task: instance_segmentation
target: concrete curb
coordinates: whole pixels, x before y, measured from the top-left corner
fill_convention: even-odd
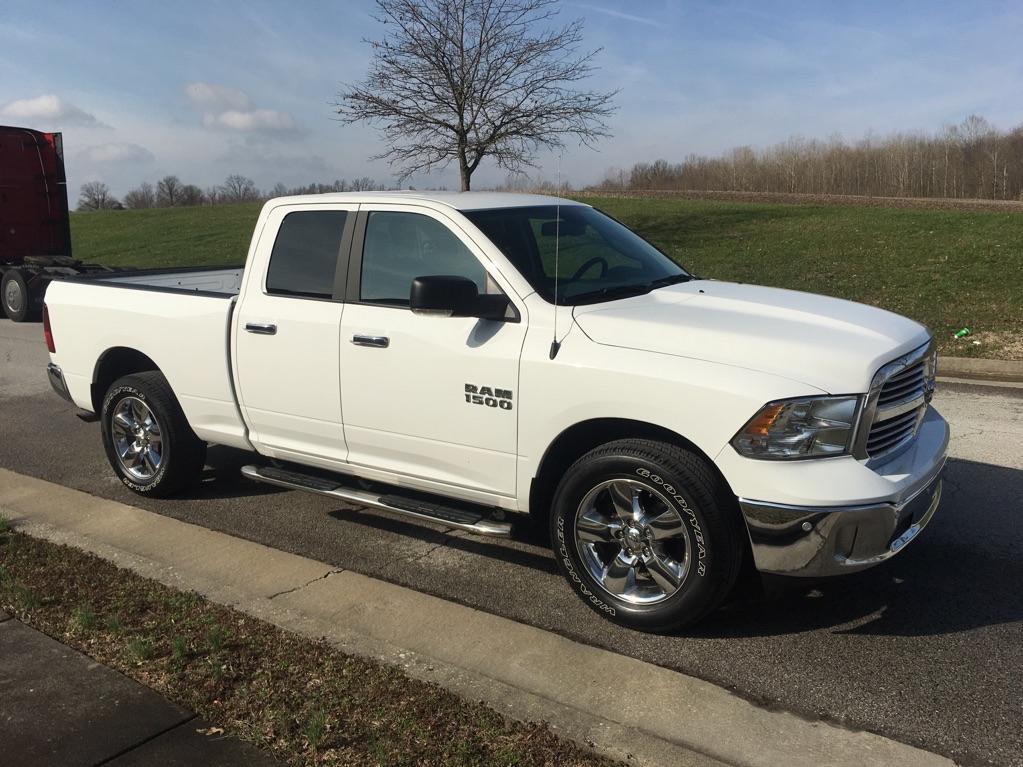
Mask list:
[[[880,736],[802,719],[789,713],[762,709],[712,684],[487,613],[150,512],[0,469],[0,509],[20,531],[80,548],[176,588],[194,591],[306,636],[324,637],[351,652],[400,666],[412,676],[440,684],[465,697],[483,701],[513,718],[548,721],[560,734],[632,764],[705,766],[727,764],[747,767],[791,766],[952,765],[950,760]]]
[[[1023,382],[1023,361],[981,359],[977,358],[965,358],[940,356],[938,363],[938,377],[971,378],[994,381],[1013,382]]]

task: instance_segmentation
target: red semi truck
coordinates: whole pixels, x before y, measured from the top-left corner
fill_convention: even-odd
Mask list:
[[[0,279],[0,304],[8,317],[17,323],[40,316],[46,285],[55,277],[109,270],[102,266],[83,263],[72,258],[67,190],[61,134],[41,132],[25,128],[0,126]]]

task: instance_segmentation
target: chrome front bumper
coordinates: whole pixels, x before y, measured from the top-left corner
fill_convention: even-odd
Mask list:
[[[900,503],[881,503],[855,506],[818,508],[772,504],[740,499],[740,506],[747,523],[756,567],[760,572],[781,575],[812,577],[852,572],[872,566],[895,555],[919,534],[931,520],[939,503],[942,489],[941,473],[944,463],[943,459],[934,474],[921,489]]]
[[[48,363],[47,368],[47,376],[51,386],[55,392],[64,399],[68,401],[73,401],[65,382],[61,368],[57,365],[53,363]]]

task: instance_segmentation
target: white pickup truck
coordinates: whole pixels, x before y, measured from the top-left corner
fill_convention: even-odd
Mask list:
[[[709,280],[691,274],[614,219],[583,203],[541,196],[479,193],[354,193],[274,199],[263,206],[243,268],[169,270],[64,279],[51,283],[45,298],[45,334],[51,357],[48,374],[56,391],[99,420],[109,462],[124,484],[140,494],[169,496],[200,476],[207,442],[231,446],[263,456],[241,470],[246,477],[484,534],[509,535],[516,514],[547,524],[556,560],[570,584],[593,609],[616,621],[642,630],[667,630],[695,621],[723,602],[747,563],[764,573],[812,576],[851,572],[890,558],[926,527],[938,504],[949,429],[931,405],[936,363],[933,341],[924,326],[886,311],[817,295]]]

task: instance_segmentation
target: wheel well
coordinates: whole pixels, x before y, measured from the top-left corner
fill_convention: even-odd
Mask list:
[[[105,394],[114,382],[123,376],[144,371],[159,370],[155,362],[144,354],[134,349],[123,347],[114,347],[104,352],[96,363],[91,391],[91,395],[94,412],[99,414]]]
[[[645,422],[626,419],[606,418],[589,420],[571,426],[560,434],[547,449],[530,487],[530,514],[538,519],[546,517],[558,482],[574,461],[594,448],[613,441],[630,438],[649,439],[676,445],[696,453],[704,459],[712,472],[716,474],[727,489],[728,484],[712,460],[693,443],[677,433],[663,427]]]

